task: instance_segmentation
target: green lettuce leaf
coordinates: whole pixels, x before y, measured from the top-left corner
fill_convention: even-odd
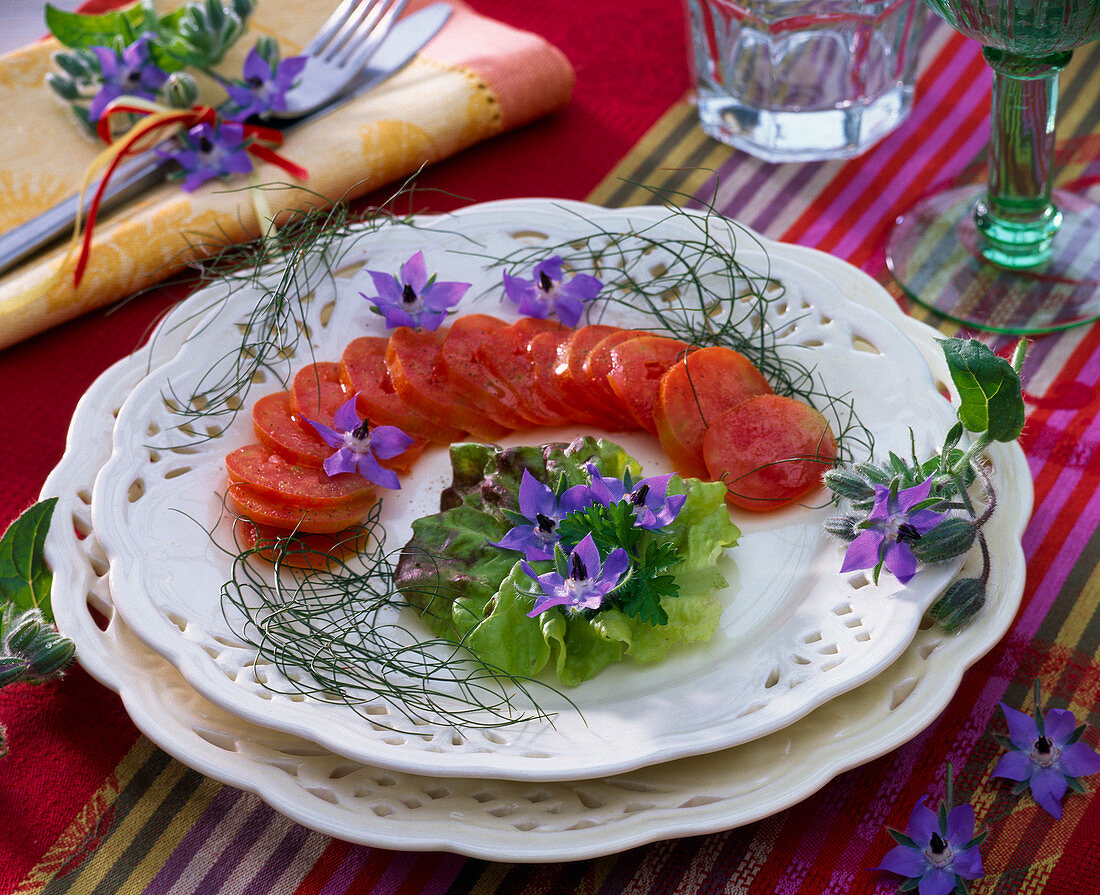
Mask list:
[[[672,594],[649,594],[642,612],[637,606],[611,607],[592,613],[568,613],[557,607],[530,618],[536,585],[523,571],[516,553],[492,547],[512,525],[501,510],[518,508],[518,487],[524,470],[553,487],[588,483],[587,463],[594,462],[605,476],[641,475],[639,464],[617,445],[604,439],[582,438],[571,443],[507,449],[470,443],[451,447],[454,481],[441,495],[442,512],[415,521],[412,538],[403,550],[395,575],[395,584],[424,615],[434,633],[460,641],[488,665],[515,676],[534,676],[551,666],[562,685],[575,686],[627,655],[639,662],[657,661],[675,644],[706,640],[715,632],[722,608],[715,592],[727,584],[717,565],[724,550],[735,545],[740,533],[728,516],[723,484],[673,478],[668,493],[687,495],[676,521],[659,534],[661,542],[674,548],[675,560],[666,570],[675,583]],[[536,575],[550,569],[550,562],[531,563]]]

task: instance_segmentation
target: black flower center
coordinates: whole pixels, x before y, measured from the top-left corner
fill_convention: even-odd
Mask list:
[[[1049,754],[1052,750],[1053,744],[1051,740],[1045,736],[1039,736],[1035,742],[1036,751],[1041,754]]]
[[[649,485],[646,483],[642,483],[633,494],[631,498],[634,505],[638,506],[642,506],[644,503],[649,491]]]
[[[253,90],[258,90],[264,86],[264,79],[258,76],[252,76],[247,79],[247,85]]]
[[[910,523],[904,523],[897,528],[897,541],[901,543],[914,543],[920,540],[921,535],[917,529]]]
[[[549,276],[544,271],[540,271],[539,276],[539,281],[538,285],[541,290],[548,293],[553,287],[553,282]]]
[[[406,305],[414,305],[418,301],[418,297],[413,287],[409,284],[405,284],[402,293],[402,303]]]
[[[360,440],[365,439],[369,433],[369,419],[363,419],[361,423],[351,432],[353,438]]]
[[[199,148],[202,153],[210,153],[214,147],[214,145],[210,139],[205,134],[199,138]]]
[[[544,533],[549,534],[555,530],[556,524],[553,519],[541,513],[536,513],[535,521],[539,530]]]
[[[930,849],[934,855],[942,855],[945,851],[947,847],[947,843],[938,833],[933,832],[930,842]]]
[[[574,552],[571,556],[571,564],[570,577],[574,580],[582,580],[588,577],[586,568],[580,556]]]

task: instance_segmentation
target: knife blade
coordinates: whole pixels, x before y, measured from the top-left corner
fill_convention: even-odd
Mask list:
[[[396,24],[371,58],[370,66],[329,104],[303,117],[276,127],[286,133],[296,130],[319,118],[332,113],[350,101],[377,86],[404,67],[449,19],[452,11],[448,3],[435,3],[407,16]],[[80,194],[74,195],[0,236],[0,274],[61,237],[72,233],[80,207]],[[100,205],[101,213],[124,203],[164,180],[175,164],[148,151],[121,164],[108,184]],[[91,197],[97,185],[97,180],[88,189],[86,195]]]

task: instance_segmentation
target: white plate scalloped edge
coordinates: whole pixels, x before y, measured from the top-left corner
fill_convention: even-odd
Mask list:
[[[730,750],[645,768],[610,780],[531,785],[509,781],[423,778],[355,766],[303,740],[242,722],[203,701],[163,661],[134,638],[112,608],[106,586],[107,564],[90,529],[89,486],[102,457],[89,440],[105,451],[111,412],[141,374],[145,358],[136,355],[106,372],[89,391],[74,417],[66,455],[43,488],[43,497],[59,496],[58,520],[69,514],[74,526],[54,525],[46,549],[55,574],[54,608],[62,630],[77,641],[80,661],[95,677],[119,692],[140,730],[177,758],[218,780],[255,792],[288,816],[316,830],[354,842],[398,849],[444,849],[491,860],[532,861],[571,860],[603,855],[660,838],[711,832],[759,819],[803,799],[840,772],[882,755],[917,734],[945,708],[965,671],[995,644],[1009,627],[1022,595],[1025,569],[1019,541],[1031,510],[1031,481],[1022,452],[1016,445],[994,445],[991,452],[1003,500],[989,530],[993,562],[989,604],[969,626],[952,637],[933,629],[919,631],[899,661],[870,682],[824,706],[782,732]],[[860,297],[903,327],[941,377],[947,374],[931,328],[903,316],[888,295],[877,287]],[[840,261],[800,248],[826,267],[844,266]],[[89,609],[104,613],[111,620],[103,631]]]
[[[194,488],[195,455],[185,457],[184,476],[158,456],[146,461],[145,426],[158,410],[161,386],[169,375],[184,379],[196,356],[192,341],[177,357],[160,368],[123,406],[115,432],[115,453],[97,480],[93,505],[96,530],[111,556],[112,589],[118,610],[138,636],[177,667],[200,693],[237,717],[312,739],[350,758],[412,773],[547,780],[597,776],[725,747],[771,733],[883,670],[906,648],[923,611],[951,578],[954,570],[930,566],[907,588],[871,588],[866,576],[832,577],[819,573],[840,558],[836,545],[821,548],[819,519],[776,515],[749,532],[767,546],[738,563],[751,585],[755,560],[793,541],[795,551],[781,562],[763,563],[762,581],[769,586],[778,568],[801,560],[797,576],[780,580],[786,594],[797,593],[779,627],[741,602],[723,618],[724,650],[712,658],[720,640],[683,650],[653,669],[615,668],[569,694],[581,704],[584,718],[563,712],[553,729],[536,721],[500,732],[463,731],[459,738],[444,724],[426,730],[426,735],[402,736],[368,725],[346,708],[271,693],[271,668],[256,665],[254,651],[242,649],[221,617],[217,594],[224,579],[216,550],[165,521],[176,508],[203,519],[217,486]],[[905,417],[925,449],[950,425],[951,416],[916,348],[879,314],[865,315],[842,294],[863,286],[847,264],[825,276],[791,247],[766,242],[768,262],[794,291],[778,319],[809,345],[823,341],[835,350],[820,355],[822,365],[839,364],[838,353],[846,349],[843,372],[864,362],[870,366],[868,393],[877,396],[882,364],[905,397],[887,404],[891,421]],[[669,214],[662,209],[603,210],[569,203],[523,201],[488,204],[432,220],[445,247],[472,235],[491,240],[500,229],[543,229],[562,238],[577,232],[576,213],[607,226],[627,227],[627,220],[647,225]],[[388,233],[383,247],[367,244],[393,266],[427,241],[432,259],[432,231]],[[313,338],[322,359],[343,344],[350,302],[337,302],[331,327]],[[220,356],[225,338],[213,327],[202,324],[196,341]],[[222,447],[210,452],[205,482],[220,482]],[[620,700],[626,681],[648,690],[644,697]],[[170,473],[151,485],[142,472],[157,463],[155,474]],[[127,500],[132,480],[142,483],[142,499]],[[737,652],[751,642],[759,659],[751,662]],[[242,443],[252,437],[246,424],[235,435]],[[410,518],[433,510],[427,504],[407,514]],[[772,592],[743,584],[739,593]],[[434,501],[439,486],[423,489]],[[758,635],[768,628],[775,643]],[[906,443],[886,444],[901,452]],[[752,257],[752,245],[738,250]],[[748,612],[750,624],[737,628]],[[442,278],[457,276],[449,267]]]

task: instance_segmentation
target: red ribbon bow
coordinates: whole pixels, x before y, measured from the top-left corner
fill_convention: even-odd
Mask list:
[[[155,106],[136,105],[121,99],[109,104],[97,124],[97,134],[108,144],[117,146],[89,206],[83,236],[81,250],[74,272],[74,286],[79,286],[89,261],[92,236],[103,195],[110,179],[124,158],[137,152],[137,144],[149,135],[169,127],[190,129],[201,124],[214,125],[218,119],[217,111],[208,106],[196,106],[189,110],[176,110],[157,111]],[[277,129],[247,124],[243,124],[244,134],[252,140],[246,145],[246,151],[260,160],[273,164],[300,180],[308,179],[307,170],[274,151],[272,147],[282,145],[283,135]],[[116,144],[109,121],[116,114],[138,114],[148,117],[136,124]]]

